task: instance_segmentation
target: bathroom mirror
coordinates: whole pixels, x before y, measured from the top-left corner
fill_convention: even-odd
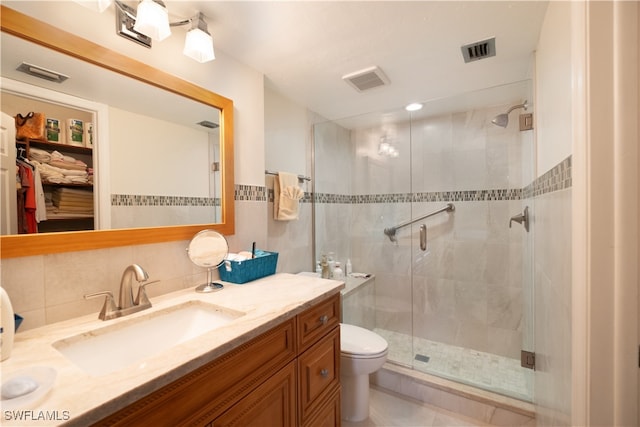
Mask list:
[[[228,254],[228,244],[225,238],[219,233],[213,230],[204,230],[197,233],[192,239],[187,250],[190,260],[196,265],[200,267],[207,268],[207,282],[196,287],[196,292],[201,292],[206,293],[216,291],[223,288],[223,284],[212,282],[213,270],[223,263]]]
[[[111,230],[47,233],[27,235],[12,235],[0,237],[2,258],[105,248],[126,245],[154,243],[189,239],[198,231],[204,228],[211,229],[227,235],[234,234],[233,123],[233,102],[229,99],[147,65],[18,12],[4,6],[0,6],[2,36],[9,34],[45,47],[59,53],[71,56],[154,87],[158,90],[170,92],[213,108],[219,112],[219,140],[221,204],[220,221],[214,224],[201,224],[134,228]]]

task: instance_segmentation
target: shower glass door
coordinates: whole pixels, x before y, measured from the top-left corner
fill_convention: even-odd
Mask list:
[[[520,367],[520,352],[524,348],[532,351],[531,330],[532,274],[530,270],[530,235],[520,223],[510,221],[511,217],[521,213],[532,201],[524,196],[532,174],[533,131],[519,131],[519,111],[511,113],[506,127],[496,126],[491,119],[530,97],[530,82],[489,89],[444,101],[451,107],[444,109],[430,104],[410,117],[411,153],[412,219],[418,218],[452,203],[455,211],[440,213],[411,225],[411,247],[412,353],[410,364],[414,369],[524,400],[532,399],[532,371]]]
[[[314,125],[314,218],[316,259],[330,252],[343,263],[350,259],[355,272],[372,274],[374,280],[358,289],[352,287],[361,282],[346,280],[349,291],[343,298],[343,321],[374,330],[389,341],[389,362],[525,400],[531,400],[531,371],[520,368],[520,349],[533,350],[532,313],[531,234],[515,221],[509,229],[511,217],[522,212],[525,206],[534,211],[528,189],[532,179],[533,132],[518,130],[518,111],[511,112],[506,129],[490,123],[492,118],[531,96],[531,83],[527,81],[426,103],[421,110],[410,113],[404,109],[321,123]],[[450,202],[456,209],[452,212],[445,211],[413,223],[417,219],[446,207]],[[388,229],[404,224],[393,233]]]

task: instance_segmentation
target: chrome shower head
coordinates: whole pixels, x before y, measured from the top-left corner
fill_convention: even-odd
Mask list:
[[[499,114],[492,119],[492,123],[498,126],[505,128],[507,127],[509,120],[509,116],[508,118],[509,113],[515,109],[523,108],[526,111],[528,107],[527,99],[524,103],[510,107],[506,113]]]

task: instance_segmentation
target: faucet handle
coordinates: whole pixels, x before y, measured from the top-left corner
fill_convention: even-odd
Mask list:
[[[102,291],[98,292],[84,295],[84,299],[89,299],[104,296],[106,297],[102,308],[99,314],[99,320],[108,320],[114,313],[118,311],[114,298],[113,293],[109,291]]]
[[[135,300],[134,303],[136,306],[141,305],[147,305],[151,306],[151,303],[146,293],[146,286],[152,284],[159,282],[159,280],[155,280],[153,281],[140,283],[139,287],[138,288],[138,292]]]

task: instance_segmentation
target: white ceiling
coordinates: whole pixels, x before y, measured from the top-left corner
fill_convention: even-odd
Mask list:
[[[429,102],[420,115],[435,114],[483,105],[501,105],[523,101],[530,88],[528,84],[509,84],[531,78],[533,56],[547,5],[546,1],[316,1],[195,1],[165,0],[173,22],[192,16],[199,10],[205,14],[216,49],[263,73],[267,84],[299,104],[331,120],[343,119],[374,112],[403,111],[402,107],[411,102]],[[49,55],[39,50],[32,51],[23,44],[10,47],[13,38],[3,36],[2,75],[20,80],[38,80],[15,73],[15,66],[22,60],[58,70],[74,70],[74,76],[83,76],[79,66],[44,61]],[[361,93],[342,80],[342,76],[374,65],[380,67],[390,79],[389,85]],[[460,46],[496,36],[496,56],[467,64],[463,62]],[[96,85],[87,77],[70,79],[64,85],[80,85],[85,90],[102,91],[89,98],[118,106],[110,97],[116,94],[111,88],[120,87],[121,83]],[[198,116],[185,107],[185,122],[193,122],[192,118]],[[343,126],[352,127],[356,121],[343,121]],[[7,60],[11,51],[15,51],[15,61]],[[145,103],[141,110],[149,112],[149,104]],[[173,101],[154,105],[177,105]],[[164,115],[180,120],[175,113]],[[130,106],[122,108],[137,111]],[[46,83],[35,83],[47,87]]]
[[[339,119],[370,112],[397,109],[411,102],[424,102],[531,78],[532,60],[547,5],[545,1],[220,1],[166,1],[171,13],[191,14],[200,9],[206,16],[216,48],[263,73],[268,84],[291,99],[329,119]],[[359,93],[342,80],[342,76],[374,65],[380,67],[390,79],[390,85]],[[496,57],[465,64],[459,47],[465,44],[485,39],[496,36]]]

